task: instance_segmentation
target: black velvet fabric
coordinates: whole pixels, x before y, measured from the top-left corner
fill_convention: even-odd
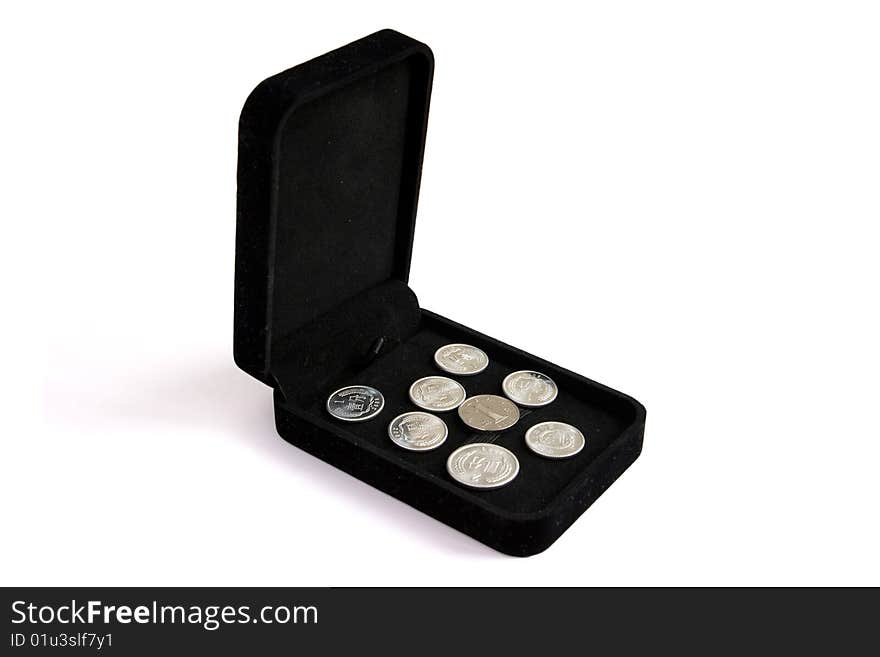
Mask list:
[[[291,334],[341,303],[390,279],[405,282],[408,276],[433,68],[433,55],[427,46],[387,29],[262,81],[247,99],[240,118],[235,293],[235,360],[243,370],[274,386],[270,364],[286,357]]]
[[[405,163],[413,167],[408,140],[421,140],[420,128],[409,120],[411,88],[423,74],[424,59],[409,58],[380,69],[376,73],[310,101],[288,115],[279,133],[278,154],[278,185],[275,245],[275,293],[273,297],[273,329],[285,354],[288,334],[341,302],[392,278],[403,280],[407,276],[413,221],[412,206],[399,196],[412,193],[411,186],[404,181]],[[412,103],[424,103],[424,99],[412,99]]]
[[[262,82],[246,102],[240,125],[239,202],[236,254],[235,359],[242,368],[274,387],[277,431],[286,440],[504,553],[524,556],[546,549],[641,452],[645,408],[629,397],[423,309],[407,283],[433,64],[429,48],[393,31],[384,31]],[[525,409],[514,428],[488,437],[471,432],[454,412],[440,414],[449,428],[448,440],[435,451],[417,453],[399,449],[387,436],[388,421],[413,407],[407,396],[412,381],[439,372],[432,360],[437,347],[460,341],[485,349],[491,365],[476,377],[457,377],[469,394],[501,393],[501,381],[511,371],[533,368],[552,377],[560,387],[557,399],[545,408]],[[522,470],[513,482],[499,489],[479,491],[462,487],[450,478],[444,465],[450,453],[463,444],[490,440],[515,452]],[[544,420],[566,421],[582,429],[588,441],[576,457],[559,460],[544,459],[527,449],[523,436],[529,427]],[[325,412],[326,397],[334,390],[348,384],[373,385],[385,394],[386,406],[378,418],[362,423],[338,423]]]

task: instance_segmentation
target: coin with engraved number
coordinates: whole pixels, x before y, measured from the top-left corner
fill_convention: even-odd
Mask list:
[[[549,421],[534,425],[525,433],[525,442],[530,449],[539,455],[551,458],[564,458],[576,455],[582,450],[585,444],[585,438],[582,432],[570,424],[553,421]]]
[[[538,407],[547,405],[556,399],[559,390],[553,380],[538,372],[525,370],[511,373],[502,381],[502,388],[506,396],[521,406],[530,407]]]
[[[500,431],[512,427],[519,419],[519,408],[509,400],[496,395],[476,395],[465,400],[458,408],[458,413],[463,422],[468,426],[479,431]]]
[[[393,419],[389,425],[388,430],[389,436],[394,443],[405,449],[415,451],[427,451],[437,448],[446,440],[448,433],[447,425],[438,417],[429,413],[417,411],[402,414]]]
[[[384,397],[380,391],[370,386],[348,386],[334,392],[329,397],[326,404],[327,411],[334,417],[343,421],[356,422],[368,420],[378,415],[384,407]]]
[[[439,368],[449,373],[457,375],[475,375],[485,370],[488,365],[489,359],[485,352],[475,347],[465,344],[450,344],[439,348],[435,353],[434,358],[435,362]]]
[[[440,376],[428,376],[415,381],[409,389],[410,400],[417,406],[424,409],[440,412],[454,410],[466,399],[466,392],[463,386],[454,380]]]
[[[480,489],[489,489],[501,487],[511,482],[517,475],[519,471],[519,463],[515,455],[506,448],[491,443],[475,443],[461,446],[451,454],[447,461],[447,470],[452,478],[463,485]]]

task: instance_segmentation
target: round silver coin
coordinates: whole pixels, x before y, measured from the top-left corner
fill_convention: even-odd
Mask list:
[[[410,400],[417,406],[424,409],[440,412],[454,410],[466,399],[466,392],[463,386],[454,380],[440,376],[428,376],[415,381],[409,389]]]
[[[452,478],[463,485],[480,489],[489,489],[501,487],[511,482],[517,475],[519,471],[519,463],[515,455],[506,448],[494,444],[484,443],[473,443],[459,448],[450,455],[447,461],[447,470]]]
[[[378,415],[384,407],[384,397],[380,391],[370,386],[348,386],[338,390],[331,394],[326,403],[327,411],[334,417],[344,421],[355,422],[368,420]]]
[[[506,398],[495,395],[476,395],[465,400],[458,408],[458,413],[463,422],[468,426],[479,431],[500,431],[512,427],[519,419],[519,410],[516,405]]]
[[[468,344],[450,344],[439,348],[435,353],[434,358],[435,362],[439,368],[449,373],[457,375],[475,375],[485,370],[489,362],[488,356],[481,350]]]
[[[448,431],[446,424],[438,417],[429,413],[417,411],[418,412],[409,412],[399,415],[390,422],[388,429],[389,436],[394,443],[405,449],[415,451],[426,451],[434,449],[443,444],[447,437]]]
[[[585,438],[582,432],[570,424],[553,421],[538,423],[527,430],[525,437],[525,442],[530,449],[539,455],[551,458],[564,458],[576,455],[582,450],[585,444]]]
[[[502,381],[502,388],[506,396],[521,406],[530,407],[538,407],[547,405],[556,399],[558,392],[558,388],[552,379],[538,372],[524,370],[511,373]]]

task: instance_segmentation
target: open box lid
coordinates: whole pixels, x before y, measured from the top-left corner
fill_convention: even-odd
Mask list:
[[[234,354],[237,365],[253,376],[273,386],[272,360],[288,337],[348,299],[391,279],[406,282],[408,277],[433,71],[433,56],[428,46],[391,30],[381,31],[260,82],[246,101],[240,117],[235,282]]]

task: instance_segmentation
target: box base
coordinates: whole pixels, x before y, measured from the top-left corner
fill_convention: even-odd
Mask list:
[[[358,384],[374,386],[384,393],[387,406],[377,418],[363,423],[344,423],[333,420],[324,409],[325,399],[316,399],[303,406],[290,404],[276,390],[275,409],[277,431],[285,440],[433,517],[503,553],[516,556],[528,556],[545,550],[599,497],[641,453],[646,411],[636,400],[430,312],[422,311],[419,329],[414,335],[348,379],[336,381],[328,392],[345,385]],[[439,414],[450,430],[445,444],[429,452],[409,452],[394,445],[387,436],[387,422],[401,413],[415,409],[407,395],[412,381],[439,371],[432,361],[435,349],[450,342],[465,342],[481,348],[490,356],[490,366],[477,376],[455,377],[469,394],[501,394],[501,380],[512,371],[531,368],[554,378],[560,390],[556,401],[542,408],[524,409],[520,421],[507,431],[492,434],[493,441],[511,450],[520,461],[520,473],[512,483],[494,490],[476,490],[463,487],[450,478],[445,467],[449,454],[464,443],[477,441],[477,435],[452,412]],[[565,421],[579,428],[586,435],[586,447],[575,457],[557,460],[540,457],[525,446],[524,435],[528,427],[547,420]]]

